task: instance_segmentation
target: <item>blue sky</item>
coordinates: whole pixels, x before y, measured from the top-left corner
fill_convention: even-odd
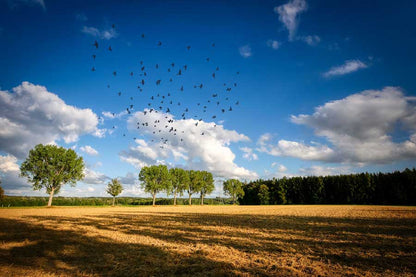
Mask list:
[[[392,171],[414,166],[416,155],[416,84],[414,80],[416,69],[416,25],[413,14],[416,7],[415,1],[316,1],[294,0],[286,1],[75,1],[11,0],[0,2],[0,176],[7,195],[44,195],[43,191],[34,193],[28,184],[18,176],[18,166],[36,143],[53,143],[75,149],[87,163],[86,179],[74,188],[65,187],[60,194],[66,196],[105,196],[104,187],[110,178],[119,177],[126,189],[123,195],[145,195],[139,187],[137,177],[141,167],[159,163],[191,169],[209,170],[220,180],[235,177],[242,180],[315,174],[322,175],[361,172]],[[136,125],[161,120],[157,127]],[[219,180],[214,195],[222,194]],[[157,114],[147,109],[163,106]],[[162,134],[168,140],[166,144],[159,143]],[[165,131],[172,127],[177,128],[177,134]],[[205,84],[202,90],[193,86],[201,83]],[[164,130],[165,120],[173,119]],[[183,75],[175,75],[181,67]],[[99,45],[97,50],[93,44],[96,40]],[[181,117],[188,107],[185,119]]]

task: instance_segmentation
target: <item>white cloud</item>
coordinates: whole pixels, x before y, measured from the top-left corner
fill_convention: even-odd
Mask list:
[[[302,143],[293,141],[283,140],[279,140],[276,145],[270,142],[272,138],[271,134],[266,133],[260,137],[257,143],[259,146],[258,151],[267,153],[267,154],[275,156],[281,156],[294,157],[306,160],[329,160],[333,158],[334,152],[332,149],[326,146],[319,145],[313,146],[308,146]]]
[[[258,157],[256,153],[253,153],[253,149],[248,147],[241,147],[240,150],[244,152],[243,157],[244,158],[248,160],[258,160]]]
[[[80,150],[88,154],[89,155],[95,156],[99,154],[97,150],[92,147],[88,145],[84,146],[86,147],[82,146],[84,147],[80,147]]]
[[[321,38],[319,36],[315,35],[309,35],[307,36],[302,36],[298,38],[298,39],[303,41],[309,45],[311,46],[315,46],[319,44],[321,40]]]
[[[44,144],[53,143],[57,140],[63,139],[67,144],[78,140],[79,136],[86,134],[98,135],[97,132],[102,135],[103,130],[97,128],[98,120],[97,116],[89,109],[81,109],[68,105],[61,99],[57,95],[47,91],[45,87],[32,84],[24,81],[22,84],[14,88],[12,93],[8,91],[0,91],[0,150],[13,155],[19,158],[24,158],[32,147],[40,143]]]
[[[5,173],[8,172],[19,171],[20,169],[18,164],[17,163],[17,158],[11,155],[3,156],[0,155],[0,171]]]
[[[239,52],[242,57],[247,58],[251,56],[252,56],[252,51],[250,46],[248,45],[244,45],[239,48]]]
[[[108,40],[114,38],[118,36],[118,33],[114,30],[116,29],[112,28],[105,30],[100,31],[100,30],[94,27],[83,26],[82,30],[80,31],[91,36],[95,37]]]
[[[363,69],[368,67],[368,65],[361,61],[357,59],[355,60],[349,60],[345,61],[343,65],[331,67],[327,72],[323,73],[323,76],[326,78],[348,74],[354,72],[358,70]]]
[[[120,153],[120,159],[133,165],[137,168],[157,163],[162,163],[166,164],[169,159],[175,161],[175,163],[184,163],[187,168],[211,171],[216,176],[224,177],[253,178],[257,177],[256,173],[238,166],[234,163],[235,155],[228,146],[231,142],[249,141],[249,138],[232,130],[225,130],[221,124],[215,127],[213,122],[198,121],[193,119],[179,120],[175,120],[171,115],[160,112],[156,113],[149,113],[147,109],[145,115],[144,112],[135,112],[128,120],[128,127],[131,131],[135,130],[144,135],[154,140],[149,142],[142,139],[136,139],[135,145]],[[158,126],[155,129],[151,123],[149,126],[143,126],[139,123],[140,129],[137,129],[138,123],[153,122],[159,120]],[[168,140],[166,144],[162,143],[160,137]],[[172,128],[177,131],[168,132]],[[168,129],[163,127],[168,125]],[[167,122],[172,119],[175,121]],[[161,132],[157,131],[161,128]]]
[[[292,0],[287,3],[283,5],[274,8],[274,10],[278,15],[279,13],[279,20],[284,24],[287,29],[289,33],[289,41],[292,41],[295,37],[298,24],[298,15],[303,12],[307,10],[307,4],[305,0]]]
[[[268,40],[267,42],[267,46],[272,48],[272,49],[276,50],[280,47],[280,43],[278,41],[274,40]]]
[[[340,100],[329,102],[316,108],[312,115],[298,115],[291,118],[293,123],[305,125],[314,129],[316,135],[325,138],[332,144],[333,148],[316,144],[310,146],[292,141],[279,141],[277,145],[268,143],[271,138],[270,134],[263,135],[259,140],[259,150],[276,156],[288,156],[295,157],[305,160],[313,160],[329,162],[370,163],[387,163],[416,158],[416,105],[412,98],[406,97],[400,89],[395,87],[387,87],[380,91],[369,90],[354,94]],[[392,138],[398,125],[404,131],[410,133],[409,139],[401,142],[394,142]]]
[[[85,177],[84,178],[82,181],[83,183],[88,184],[103,184],[107,181],[111,179],[111,178],[104,174],[93,170],[87,167],[84,170]]]

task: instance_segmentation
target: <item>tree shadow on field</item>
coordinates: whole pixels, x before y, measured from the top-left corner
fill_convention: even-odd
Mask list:
[[[404,272],[416,272],[416,218],[354,218],[258,215],[242,214],[234,215],[220,214],[152,212],[141,212],[124,212],[120,214],[97,215],[80,218],[60,217],[33,217],[38,220],[54,222],[58,224],[68,224],[92,226],[98,229],[123,232],[128,235],[140,235],[162,240],[166,242],[190,245],[202,244],[210,247],[217,246],[225,246],[249,254],[269,254],[294,255],[299,254],[315,261],[355,268],[359,270],[382,273],[393,273],[399,275]],[[239,267],[245,272],[260,273],[274,275],[276,272],[253,265]],[[160,254],[168,257],[168,253]]]
[[[201,253],[195,253],[187,256],[167,251],[161,247],[152,246],[135,243],[124,243],[102,236],[89,237],[81,230],[76,231],[58,229],[61,222],[59,217],[39,217],[37,223],[33,224],[17,220],[0,218],[0,264],[1,272],[5,271],[13,275],[13,268],[26,273],[29,277],[31,272],[38,271],[42,274],[51,274],[73,276],[83,276],[87,275],[102,276],[230,276],[237,275],[238,271],[230,264],[217,262],[208,259]],[[92,224],[92,222],[85,222],[72,218],[73,224]],[[56,225],[42,225],[50,220],[56,221]]]

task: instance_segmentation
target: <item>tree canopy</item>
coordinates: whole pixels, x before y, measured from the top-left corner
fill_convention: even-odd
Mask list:
[[[108,183],[106,191],[109,194],[113,196],[113,201],[112,205],[114,206],[115,202],[115,197],[121,193],[123,189],[122,184],[117,180],[119,179],[112,179],[111,182]]]
[[[78,156],[74,150],[56,146],[57,145],[46,145],[38,144],[30,151],[26,160],[21,164],[20,168],[21,176],[27,178],[28,182],[32,184],[34,190],[41,190],[42,188],[46,188],[46,192],[50,195],[48,205],[51,206],[54,193],[58,193],[63,184],[70,184],[71,186],[75,186],[76,182],[84,178],[84,163],[83,158]]]
[[[182,196],[184,191],[189,185],[190,179],[189,180],[189,175],[184,169],[178,168],[172,168],[169,170],[170,180],[172,185],[171,187],[174,198],[174,205],[176,205],[176,201],[177,195],[178,195]]]
[[[213,192],[215,188],[214,181],[212,173],[205,171],[201,171],[199,172],[200,176],[200,184],[199,189],[201,200],[201,205],[203,205],[203,201],[205,196]]]
[[[230,179],[223,182],[223,188],[224,192],[232,197],[234,205],[236,202],[237,197],[242,197],[244,196],[244,192],[243,185],[239,180],[235,179]]]
[[[170,178],[168,168],[164,165],[152,166],[142,168],[139,174],[139,179],[141,182],[141,187],[147,192],[152,194],[153,198],[153,204],[155,206],[156,194],[162,191],[169,191],[169,187],[171,186]]]

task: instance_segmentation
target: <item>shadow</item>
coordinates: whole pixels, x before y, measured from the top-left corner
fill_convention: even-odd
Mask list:
[[[346,269],[361,275],[376,273],[394,275],[416,272],[415,256],[416,252],[416,218],[347,218],[335,217],[197,213],[149,212],[140,210],[135,212],[131,211],[75,217],[53,216],[27,216],[28,222],[0,219],[0,224],[5,227],[0,236],[0,240],[9,243],[27,240],[36,243],[13,248],[9,251],[0,250],[0,265],[13,264],[25,267],[37,267],[48,272],[76,275],[95,274],[107,276],[222,276],[245,275],[268,276],[303,275],[320,275],[314,268],[322,266],[326,270],[333,270],[334,275],[344,275]],[[135,236],[159,242],[145,245],[136,243],[122,242],[109,238],[108,234],[124,235],[130,238]],[[89,236],[83,230],[90,230],[95,234],[107,233],[107,237]],[[214,259],[212,255],[216,255],[224,259]],[[172,246],[176,248],[185,251],[173,251]],[[62,268],[62,263],[66,264],[67,268]],[[234,256],[227,257],[231,252]]]
[[[0,218],[1,231],[0,236],[1,245],[0,250],[0,267],[5,268],[9,267],[18,268],[19,272],[26,272],[29,277],[35,271],[50,274],[74,276],[83,276],[87,275],[102,276],[238,276],[242,271],[227,263],[216,262],[205,257],[203,253],[196,252],[191,255],[170,252],[159,247],[127,242],[123,243],[104,237],[96,237],[88,236],[85,232],[65,230],[9,219]],[[57,227],[64,222],[68,224],[69,220],[59,220],[59,218],[47,217],[49,218],[38,218],[38,220],[53,220]],[[73,219],[74,224],[78,224],[75,219]],[[87,221],[81,224],[88,225]]]
[[[204,244],[210,247],[223,246],[250,254],[278,254],[282,256],[299,255],[307,257],[312,260],[345,267],[351,267],[366,271],[382,273],[391,272],[399,273],[405,271],[416,272],[416,264],[414,256],[416,252],[415,240],[416,236],[416,220],[407,218],[358,218],[287,216],[259,215],[242,214],[234,215],[202,213],[140,212],[124,212],[120,214],[89,216],[80,219],[56,217],[33,217],[38,220],[54,222],[58,224],[69,224],[89,226],[93,226],[99,230],[118,231],[128,235],[141,235],[169,242],[184,245]],[[261,269],[254,267],[244,267],[247,272],[257,272]],[[265,274],[271,273],[266,270]]]

